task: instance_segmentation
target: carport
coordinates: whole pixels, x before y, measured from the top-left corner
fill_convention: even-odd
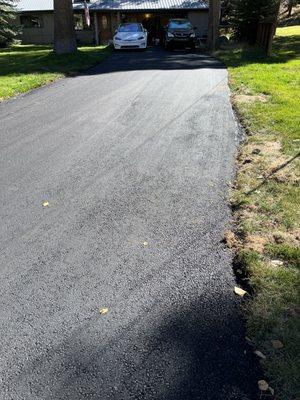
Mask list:
[[[148,31],[150,43],[159,43],[162,38],[163,28],[167,23],[170,18],[188,18],[192,24],[196,27],[199,34],[202,35],[206,33],[208,25],[208,3],[204,0],[144,0],[133,0],[129,1],[125,0],[99,0],[89,6],[94,24],[94,40],[96,44],[104,44],[109,43],[112,39],[115,31],[121,22],[141,22]]]

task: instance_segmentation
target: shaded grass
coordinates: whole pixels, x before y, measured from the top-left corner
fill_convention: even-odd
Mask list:
[[[300,169],[299,156],[281,169],[277,169],[300,152],[300,26],[278,28],[271,56],[267,57],[260,48],[238,45],[216,54],[228,67],[233,104],[248,135],[242,147],[238,158],[239,168],[231,200],[235,212],[236,232],[240,241],[240,247],[237,254],[237,260],[253,291],[253,297],[246,308],[248,334],[254,342],[257,348],[267,354],[267,359],[262,362],[269,384],[275,388],[276,398],[283,400],[292,400],[300,397],[300,321],[300,277],[299,273],[300,219]],[[283,344],[283,349],[273,349],[271,339],[279,339]],[[263,250],[253,244],[253,237],[259,244],[263,239]],[[273,259],[283,260],[283,265],[272,264]]]
[[[7,49],[0,49],[0,100],[28,91],[67,75],[73,75],[96,64],[102,60],[110,53],[110,49],[106,46],[92,47],[80,47],[74,54],[62,55],[57,56],[53,52],[51,46],[25,45],[20,45]]]

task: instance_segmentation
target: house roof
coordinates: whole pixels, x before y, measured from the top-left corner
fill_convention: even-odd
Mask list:
[[[23,11],[53,11],[54,6],[53,5],[53,0],[18,0],[17,5],[18,10]],[[73,8],[76,9],[82,9],[83,7],[83,1],[73,0]]]
[[[89,4],[90,11],[113,10],[154,10],[177,9],[208,9],[208,0],[92,0]],[[21,11],[53,11],[53,0],[19,0],[18,5],[18,9]],[[83,9],[83,1],[73,0],[73,9]]]
[[[99,0],[94,3],[90,5],[90,10],[152,10],[175,9],[208,9],[208,3],[204,0]]]

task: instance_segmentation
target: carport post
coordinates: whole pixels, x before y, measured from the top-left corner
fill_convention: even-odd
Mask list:
[[[99,44],[99,36],[98,21],[97,12],[94,12],[94,29],[95,41],[95,45],[98,46]]]
[[[117,21],[118,27],[121,23],[121,15],[119,11],[117,13]]]

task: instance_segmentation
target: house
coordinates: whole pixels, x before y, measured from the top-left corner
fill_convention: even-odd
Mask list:
[[[74,20],[77,39],[80,44],[104,44],[108,43],[112,40],[115,30],[121,22],[138,22],[143,23],[144,27],[148,30],[150,37],[154,40],[161,39],[163,28],[167,23],[170,18],[183,18],[187,17],[193,25],[197,28],[197,32],[201,35],[206,33],[208,25],[208,0],[93,0],[88,2],[91,19],[91,25],[89,28],[85,22],[83,1],[73,0]],[[19,14],[18,21],[22,28],[22,33],[20,37],[23,44],[46,44],[53,43],[54,37],[53,0],[19,0],[18,5]]]

